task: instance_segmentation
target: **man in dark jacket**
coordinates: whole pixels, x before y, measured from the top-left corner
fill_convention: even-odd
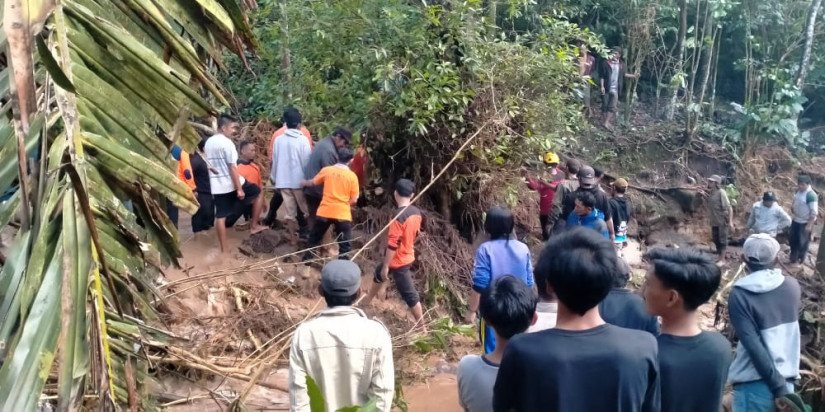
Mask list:
[[[602,211],[610,235],[610,239],[615,239],[615,235],[612,215],[612,211],[608,197],[606,193],[598,188],[597,182],[594,169],[589,166],[582,166],[577,175],[579,186],[575,191],[565,193],[562,203],[562,209],[560,218],[566,221],[575,208],[577,196],[581,192],[587,192],[592,193],[596,201],[595,205],[596,209]]]
[[[623,87],[624,78],[630,78],[635,79],[640,76],[637,74],[628,74],[625,70],[625,65],[621,58],[622,52],[620,47],[613,47],[608,58],[601,61],[599,67],[600,89],[603,99],[602,109],[604,120],[604,127],[609,130],[613,129],[612,123],[618,108],[618,100]]]
[[[311,153],[310,158],[305,168],[304,174],[307,180],[312,180],[323,168],[337,164],[338,160],[337,149],[349,145],[351,140],[352,134],[348,129],[341,127],[336,127],[332,135],[318,142]],[[318,185],[304,188],[304,193],[309,211],[310,226],[312,225],[323,195],[323,185]]]
[[[610,200],[615,237],[614,243],[616,244],[619,255],[622,255],[621,250],[627,246],[627,234],[630,221],[633,217],[634,213],[632,204],[629,199],[625,196],[628,185],[627,179],[619,178],[611,183],[613,196]]]

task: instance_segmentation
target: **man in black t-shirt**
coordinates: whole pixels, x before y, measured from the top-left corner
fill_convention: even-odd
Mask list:
[[[645,257],[652,263],[643,288],[648,313],[662,317],[662,333],[658,338],[662,412],[719,411],[732,354],[730,342],[718,332],[702,331],[698,323],[697,308],[708,301],[720,286],[721,273],[711,257],[693,249],[651,249]]]
[[[537,287],[559,298],[556,328],[513,337],[504,353],[494,388],[493,410],[497,412],[582,412],[605,411],[618,412],[659,411],[659,380],[656,339],[650,334],[606,324],[600,316],[597,305],[607,295],[617,268],[617,255],[611,242],[591,229],[575,228],[549,239],[533,272]]]
[[[595,207],[604,214],[605,223],[607,224],[611,239],[615,238],[614,228],[609,198],[606,193],[598,188],[597,181],[594,169],[589,166],[582,166],[577,175],[579,186],[575,191],[565,193],[562,202],[562,209],[560,218],[566,221],[570,214],[574,211],[576,198],[579,192],[587,192],[592,193],[596,201]]]
[[[645,309],[645,303],[641,296],[626,288],[630,275],[630,267],[619,257],[618,262],[618,269],[613,279],[612,287],[609,293],[599,304],[599,313],[605,322],[620,327],[648,332],[654,336],[659,336],[659,323],[657,318],[648,314]]]

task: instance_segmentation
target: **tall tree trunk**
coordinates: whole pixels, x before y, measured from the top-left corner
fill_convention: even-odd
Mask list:
[[[281,63],[283,87],[283,96],[285,105],[289,105],[292,100],[291,63],[288,19],[287,10],[287,0],[280,0],[279,5],[281,13],[280,25],[282,62]]]
[[[712,117],[715,112],[715,105],[717,86],[719,55],[724,31],[724,27],[719,27],[717,34],[716,49],[713,54],[713,60],[712,64],[713,68],[713,72],[711,80],[711,92],[709,105],[707,113],[707,117]]]
[[[805,38],[804,49],[796,81],[797,88],[801,90],[807,77],[810,66],[810,61],[815,34],[816,19],[822,3],[822,0],[812,0],[808,16],[805,33]]]
[[[497,15],[497,0],[487,0],[487,14],[489,22],[487,33],[490,38],[494,37],[496,33]]]
[[[705,55],[703,62],[701,80],[698,97],[696,101],[699,107],[696,113],[691,131],[691,139],[695,136],[699,123],[699,119],[705,111],[702,108],[704,101],[706,92],[710,77],[711,67],[714,60],[714,53],[719,29],[713,26],[712,15],[708,17],[711,21],[711,43],[704,53]]]
[[[678,98],[679,86],[674,81],[673,77],[682,75],[685,51],[685,41],[687,29],[687,0],[679,0],[680,15],[679,18],[679,27],[676,48],[677,58],[673,70],[673,76],[671,79],[671,87],[673,88],[671,100],[667,113],[667,119],[672,120],[673,119]]]

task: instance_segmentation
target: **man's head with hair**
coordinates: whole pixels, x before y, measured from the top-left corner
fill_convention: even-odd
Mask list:
[[[511,211],[505,208],[499,207],[493,207],[486,212],[485,223],[485,230],[489,235],[491,240],[502,239],[509,239],[512,235],[515,224],[514,221],[514,217]]]
[[[808,175],[802,174],[798,176],[798,190],[801,191],[806,190],[810,187],[812,183],[812,178]]]
[[[338,163],[344,164],[348,164],[353,158],[354,154],[353,150],[349,147],[342,147],[337,149]]]
[[[295,129],[299,127],[302,122],[302,115],[297,109],[293,107],[288,107],[284,112],[282,118],[285,126],[289,129]]]
[[[653,248],[645,256],[651,265],[646,277],[644,288],[645,305],[649,313],[656,316],[665,316],[695,311],[698,307],[707,302],[718,289],[721,279],[721,271],[710,256],[697,250],[688,248],[673,249],[667,248]]]
[[[588,191],[580,191],[576,193],[575,202],[575,207],[574,211],[577,215],[582,216],[586,216],[590,214],[595,207],[596,203],[596,199],[594,194]]]
[[[256,153],[257,149],[255,143],[250,140],[245,140],[240,143],[239,149],[239,155],[243,160],[250,161],[254,160]]]
[[[768,208],[772,207],[776,200],[776,197],[773,191],[767,191],[763,193],[762,201],[763,205]]]
[[[581,162],[576,159],[571,158],[566,161],[565,169],[570,176],[576,176],[578,173],[581,167]]]
[[[610,55],[612,58],[619,59],[622,57],[622,48],[619,46],[615,46],[611,48]]]
[[[583,316],[589,311],[594,309],[606,297],[612,286],[617,268],[617,254],[613,243],[594,230],[577,227],[550,238],[546,243],[535,268],[534,275],[538,289],[545,289],[548,295],[557,297],[560,304],[579,316]]]
[[[625,262],[623,258],[619,257],[617,259],[617,269],[614,275],[613,279],[612,288],[617,289],[622,289],[626,287],[630,279],[630,269],[629,265]]]
[[[604,170],[598,167],[593,167],[595,177],[599,182],[604,176]]]
[[[222,134],[227,137],[232,138],[237,134],[239,126],[238,121],[235,117],[227,114],[221,114],[218,119],[218,132]]]
[[[486,289],[481,294],[479,310],[483,319],[496,331],[497,337],[509,339],[515,335],[524,332],[534,321],[536,308],[538,300],[532,289],[520,279],[507,275],[497,279]]]
[[[336,147],[344,147],[349,145],[352,139],[352,132],[346,128],[338,126],[335,129],[332,135],[335,143]]]
[[[399,179],[396,183],[394,192],[396,197],[401,198],[411,198],[415,191],[415,185],[411,180],[407,179]]]

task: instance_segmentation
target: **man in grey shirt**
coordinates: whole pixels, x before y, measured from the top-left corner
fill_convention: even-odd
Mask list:
[[[349,145],[353,134],[348,129],[341,127],[336,127],[332,135],[325,138],[316,144],[310,156],[308,163],[305,168],[304,173],[306,179],[311,180],[325,167],[334,165],[338,163],[337,149]],[[312,226],[317,210],[320,205],[323,194],[323,184],[304,188],[304,194],[309,211],[310,227]]]
[[[531,288],[522,280],[512,276],[505,276],[495,280],[481,295],[479,309],[483,320],[493,328],[496,340],[496,349],[488,355],[468,355],[462,358],[459,364],[457,375],[460,405],[467,412],[493,412],[493,390],[502,357],[508,342],[514,335],[522,333],[535,322],[537,299]]]
[[[733,411],[773,411],[776,400],[793,391],[793,381],[798,377],[800,357],[800,332],[798,320],[801,302],[801,287],[795,278],[784,276],[781,270],[775,267],[780,246],[776,240],[767,234],[755,234],[748,238],[743,247],[743,257],[749,274],[735,282],[729,297],[729,309],[730,321],[739,341],[734,359],[729,370],[728,381],[734,385]]]

